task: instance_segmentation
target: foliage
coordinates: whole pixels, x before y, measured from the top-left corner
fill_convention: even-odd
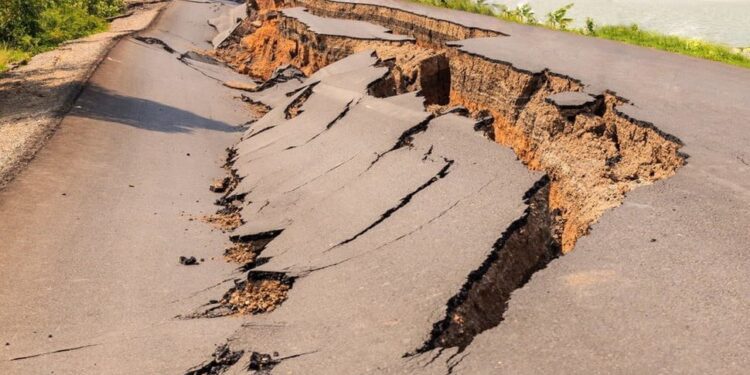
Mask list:
[[[593,19],[589,17],[587,17],[585,21],[586,26],[585,29],[587,35],[595,35],[596,33],[596,25]]]
[[[535,16],[535,14],[530,5],[527,3],[525,4],[519,5],[514,9],[510,10],[506,8],[502,10],[499,16],[504,19],[515,22],[527,24],[537,24],[538,22]]]
[[[38,46],[55,46],[67,40],[76,39],[90,34],[94,32],[102,31],[106,29],[106,21],[99,17],[89,14],[86,10],[76,6],[67,4],[65,5],[49,8],[41,13],[39,19],[39,25],[42,32],[37,35],[37,39],[33,42]]]
[[[124,7],[124,0],[1,0],[0,5],[0,43],[28,52],[36,53],[48,49],[53,48],[62,41],[81,37],[102,30],[106,25],[105,18],[121,12]]]
[[[567,30],[568,26],[573,22],[572,18],[567,17],[567,12],[573,7],[574,3],[570,3],[562,7],[547,14],[546,25],[552,28],[563,30]]]
[[[566,13],[575,5],[571,3],[547,14],[547,18],[544,26],[559,30],[577,33],[583,35],[618,41],[630,44],[722,62],[743,67],[750,68],[750,58],[740,53],[732,51],[730,47],[720,44],[668,35],[640,29],[637,25],[625,26],[621,25],[609,26],[598,26],[591,17],[586,19],[584,28],[569,28],[573,21]],[[422,3],[498,17],[508,21],[526,24],[538,24],[533,11],[527,3],[511,10],[501,5],[488,4],[483,0],[411,0]]]

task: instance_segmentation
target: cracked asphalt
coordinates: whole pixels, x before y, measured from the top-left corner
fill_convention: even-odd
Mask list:
[[[89,374],[182,373],[208,359],[218,343],[232,361],[230,373],[242,373],[261,357],[273,362],[273,373],[537,374],[542,373],[742,373],[748,366],[750,315],[748,255],[750,216],[746,118],[750,118],[749,73],[736,68],[552,31],[502,23],[497,20],[391,0],[386,5],[512,35],[455,42],[458,49],[534,73],[546,69],[582,80],[590,94],[612,89],[633,102],[621,110],[680,138],[690,158],[674,177],[630,192],[623,205],[606,213],[570,254],[552,261],[512,295],[501,323],[476,335],[466,348],[437,348],[415,355],[441,319],[462,319],[445,315],[451,300],[493,252],[497,243],[530,210],[526,194],[545,180],[544,174],[527,169],[511,150],[496,144],[474,129],[475,121],[457,114],[429,114],[416,92],[379,99],[368,94],[368,88],[388,71],[370,51],[362,51],[323,68],[306,79],[293,79],[247,97],[272,107],[267,115],[243,129],[252,116],[235,92],[221,82],[250,80],[192,52],[208,49],[217,33],[205,20],[237,11],[230,3],[174,1],[143,37],[123,39],[99,68],[54,137],[28,168],[0,194],[0,316],[1,372],[15,374]],[[199,315],[244,275],[220,256],[230,237],[255,238],[274,234],[251,273],[258,276],[283,274],[295,280],[286,300],[271,313],[242,318],[180,319],[177,315]],[[234,145],[234,171],[241,180],[231,193],[241,195],[243,225],[225,234],[193,218],[217,211],[208,184],[222,174],[226,147]],[[362,21],[330,21],[295,8],[283,12],[307,21],[312,29],[345,36],[406,40],[373,24],[347,31]],[[573,107],[591,99],[583,94],[550,98]],[[180,265],[180,255],[205,259],[197,266]]]

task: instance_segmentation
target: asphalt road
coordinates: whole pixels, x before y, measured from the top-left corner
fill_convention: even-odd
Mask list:
[[[529,199],[544,183],[543,174],[527,170],[511,151],[484,138],[471,120],[451,113],[433,118],[413,93],[384,98],[367,96],[367,86],[385,73],[367,50],[328,66],[305,80],[293,80],[254,95],[274,108],[247,130],[237,127],[251,117],[222,81],[243,79],[221,67],[179,55],[193,49],[207,49],[216,32],[205,23],[223,9],[222,4],[175,1],[143,36],[158,39],[124,39],[103,63],[50,143],[24,173],[0,194],[0,345],[5,341],[0,373],[23,374],[180,373],[206,359],[216,345],[229,339],[232,349],[280,354],[274,373],[538,374],[543,373],[703,373],[740,374],[748,367],[750,312],[747,245],[750,225],[749,139],[750,77],[747,70],[675,55],[394,0],[382,0],[382,4],[467,25],[502,31],[509,36],[461,41],[454,45],[466,52],[534,73],[545,69],[580,80],[591,94],[612,90],[632,101],[619,109],[682,140],[689,161],[674,177],[630,192],[621,206],[606,213],[570,254],[553,260],[511,295],[502,321],[476,335],[465,348],[434,349],[408,357],[428,339],[434,324],[451,312],[450,300],[473,281],[471,275],[485,264],[529,261],[521,246],[509,255],[503,252],[507,232],[534,232],[526,220],[535,210]],[[237,144],[235,166],[242,179],[234,192],[245,196],[242,214],[246,222],[232,234],[249,236],[281,232],[261,253],[265,260],[252,271],[260,278],[272,271],[295,278],[287,300],[271,313],[248,318],[176,319],[226,292],[231,277],[244,277],[220,258],[228,236],[192,218],[217,210],[207,184],[222,174],[224,148]],[[354,23],[321,18],[291,10],[317,30],[346,35],[399,39],[376,26],[347,31]],[[184,267],[176,261],[183,254],[207,260],[198,266]],[[491,294],[475,299],[476,312],[493,303]],[[300,111],[291,116],[286,107],[307,94]],[[229,371],[246,373],[247,355]]]
[[[204,22],[225,6],[216,2],[208,4],[175,1],[143,35],[163,37],[178,51],[172,55],[157,45],[149,45],[130,38],[122,39],[101,65],[50,142],[25,171],[0,194],[0,374],[133,374],[180,373],[204,360],[242,322],[238,319],[182,320],[173,318],[222,293],[227,289],[211,287],[232,276],[234,269],[220,257],[228,237],[199,220],[188,220],[215,211],[215,195],[207,189],[213,178],[222,176],[223,151],[240,136],[238,126],[251,118],[231,90],[202,73],[233,75],[230,71],[194,63],[192,67],[177,60],[178,53],[193,49],[206,49],[216,31]],[[177,262],[182,254],[206,259],[201,265],[185,267]]]

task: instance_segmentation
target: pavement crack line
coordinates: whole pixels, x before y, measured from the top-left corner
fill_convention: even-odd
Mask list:
[[[560,224],[557,211],[549,211],[550,179],[545,176],[534,184],[532,188],[524,194],[523,198],[527,205],[523,215],[512,223],[508,227],[495,242],[489,254],[483,263],[468,275],[467,280],[458,293],[448,300],[445,317],[434,324],[429,337],[424,344],[413,353],[407,353],[406,356],[418,355],[439,348],[458,348],[461,353],[473,340],[475,336],[484,331],[495,327],[501,323],[509,300],[513,291],[524,286],[535,272],[546,267],[550,262],[562,254],[558,232]]]
[[[273,125],[270,125],[270,126],[265,127],[251,134],[242,140],[245,140],[250,139],[262,133],[272,129],[277,126]]]
[[[313,93],[314,87],[320,82],[315,82],[307,86],[304,90],[303,90],[288,104],[284,110],[285,119],[288,120],[296,117],[305,111],[301,108]]]
[[[283,193],[286,193],[284,194],[293,192],[319,179],[331,172],[346,164],[355,158],[360,153],[356,153],[348,159],[332,167],[327,170],[322,174],[315,177],[292,189]]]
[[[176,53],[176,50],[174,49],[165,42],[160,39],[156,38],[137,35],[132,37],[134,39],[146,44],[151,45],[159,45],[164,50],[172,54]]]
[[[450,169],[454,162],[454,160],[449,159],[445,159],[445,164],[439,172],[416,189],[402,198],[397,205],[388,209],[376,220],[368,226],[353,236],[324,251],[327,252],[351,242],[358,238],[379,225],[399,210],[404,207],[419,193],[434,183],[442,179],[448,175]]]
[[[366,170],[361,173],[363,174],[371,169],[375,164],[381,160],[381,158],[389,153],[404,147],[406,146],[410,146],[414,136],[419,133],[426,131],[428,127],[430,122],[435,118],[435,114],[429,114],[427,118],[422,121],[414,126],[408,129],[402,133],[395,144],[388,150],[382,153],[377,154],[376,158],[371,163]]]
[[[99,346],[102,344],[91,344],[87,345],[61,349],[47,352],[13,358],[8,361],[17,361],[29,359],[48,355],[61,353],[74,351],[92,347]]]
[[[335,118],[327,124],[325,128],[309,139],[302,144],[301,146],[305,145],[317,138],[325,132],[330,129],[340,120],[345,117],[350,110],[352,106],[352,104],[356,105],[358,103],[354,103],[354,99],[351,99],[345,106],[342,112]]]

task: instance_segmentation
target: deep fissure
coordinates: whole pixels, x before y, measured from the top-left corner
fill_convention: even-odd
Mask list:
[[[412,354],[422,353],[438,348],[458,347],[461,352],[468,346],[476,335],[499,324],[502,319],[512,292],[525,284],[534,273],[562,254],[558,235],[559,215],[549,210],[549,178],[544,176],[522,197],[528,206],[523,215],[509,226],[495,242],[489,255],[482,264],[468,275],[467,281],[456,295],[449,300],[445,317],[434,325],[429,337],[424,344]]]

